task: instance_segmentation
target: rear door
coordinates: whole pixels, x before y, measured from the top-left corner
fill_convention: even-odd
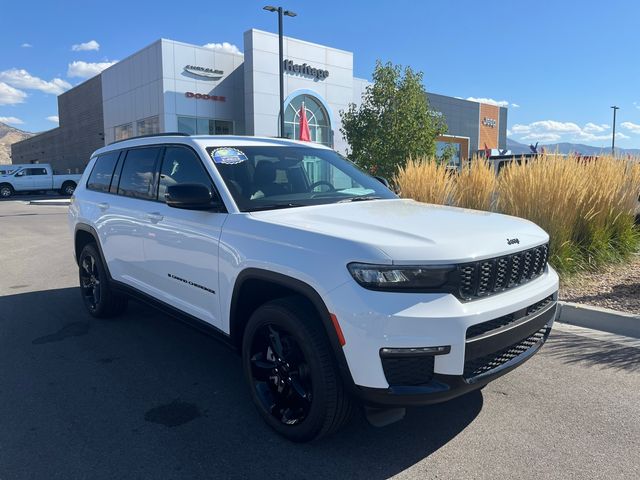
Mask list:
[[[104,248],[111,275],[114,279],[135,287],[147,293],[153,290],[149,284],[145,273],[143,241],[149,222],[147,214],[155,204],[157,186],[156,177],[157,165],[163,148],[159,146],[131,148],[122,153],[110,187],[110,199],[105,202],[103,220],[101,227],[103,231],[101,235],[104,239]]]
[[[214,184],[206,171],[198,154],[186,145],[168,145],[165,149],[159,173],[158,202],[146,204],[147,232],[144,239],[146,282],[152,286],[154,295],[165,302],[215,326],[220,327],[218,287],[218,258],[219,240],[222,226],[227,217],[227,213],[170,208],[163,199],[169,185],[189,183],[205,184],[215,192]]]
[[[31,175],[33,179],[33,185],[34,189],[39,190],[48,190],[52,188],[52,176],[46,167],[33,167],[29,169]]]

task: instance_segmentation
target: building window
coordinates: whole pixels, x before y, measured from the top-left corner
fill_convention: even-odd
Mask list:
[[[305,107],[306,115],[309,126],[311,141],[323,144],[329,146],[333,145],[329,115],[318,99],[310,95],[304,94],[293,98],[285,108],[285,137],[293,139],[299,139],[300,131],[299,127],[300,119],[300,110],[303,103]]]
[[[160,133],[159,122],[159,116],[153,116],[148,118],[141,120],[137,122],[137,135],[147,135]]]
[[[133,126],[131,122],[127,124],[121,125],[114,127],[115,141],[122,140],[129,138],[133,136]]]
[[[437,157],[451,166],[460,167],[461,165],[461,148],[460,144],[454,142],[440,141],[436,141],[436,155]]]
[[[198,117],[194,117],[178,116],[178,131],[192,135],[198,134],[201,135],[224,135],[233,134],[233,122],[231,121],[220,120]]]

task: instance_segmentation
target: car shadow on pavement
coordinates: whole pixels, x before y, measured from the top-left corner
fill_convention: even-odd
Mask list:
[[[553,331],[553,342],[547,342],[545,349],[546,354],[556,357],[567,363],[576,364],[583,364],[632,372],[640,372],[640,349],[577,335]]]
[[[239,356],[215,339],[137,302],[131,302],[126,314],[114,320],[96,320],[86,314],[76,287],[16,294],[0,297],[0,414],[0,478],[247,478],[388,478],[423,460],[453,439],[475,419],[483,407],[483,395],[478,391],[444,404],[409,410],[404,421],[382,428],[371,428],[360,413],[339,433],[311,444],[294,444],[279,437],[264,424],[254,408],[243,379]]]

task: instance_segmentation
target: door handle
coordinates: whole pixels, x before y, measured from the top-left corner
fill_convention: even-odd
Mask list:
[[[109,204],[105,202],[103,202],[98,204],[99,209],[103,211],[108,209],[109,208]]]
[[[146,218],[152,223],[156,223],[160,222],[163,218],[163,215],[159,214],[161,213],[154,212],[152,213],[148,213],[146,214]]]

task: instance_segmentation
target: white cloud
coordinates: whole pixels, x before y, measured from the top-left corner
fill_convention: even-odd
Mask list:
[[[68,65],[67,77],[89,78],[94,76],[98,74],[107,68],[115,64],[118,61],[112,61],[92,63],[81,61],[74,61]]]
[[[10,116],[12,117],[4,117],[0,116],[0,121],[1,123],[10,124],[14,124],[18,125],[20,124],[24,124],[24,122],[20,119],[16,117]]]
[[[58,115],[54,115],[46,117],[46,121],[47,120],[57,124],[59,123],[59,119]]]
[[[626,121],[628,122],[623,122],[622,121],[621,126],[632,133],[639,134],[640,132],[640,125],[630,122]]]
[[[529,140],[539,142],[537,141],[544,142],[556,142],[562,138],[561,135],[553,133],[540,133],[538,134],[529,134],[524,136],[519,139],[522,140]]]
[[[510,130],[513,135],[518,136],[520,140],[527,140],[545,142],[569,141],[574,142],[590,142],[610,140],[612,136],[611,127],[607,124],[596,124],[592,122],[587,122],[583,127],[573,122],[563,122],[552,120],[545,120],[543,121],[538,121],[527,124],[516,124],[511,126]],[[616,133],[616,138],[625,139],[630,137],[620,133]],[[633,127],[625,126],[631,122],[626,122],[621,125],[631,131],[633,131]],[[640,133],[640,125],[636,125],[637,129],[637,133]]]
[[[6,83],[0,81],[0,105],[12,105],[20,103],[23,103],[25,98],[28,97],[26,93],[11,86]]]
[[[635,108],[640,109],[640,102],[635,102],[634,100],[633,104]]]
[[[46,93],[58,95],[72,87],[69,83],[59,78],[55,78],[50,81],[46,81],[30,74],[26,70],[14,68],[0,72],[0,80],[14,87],[28,89],[38,90]]]
[[[505,100],[498,101],[491,98],[483,98],[471,97],[467,97],[466,100],[471,101],[493,105],[501,107],[507,107],[509,106],[509,102]]]
[[[20,47],[25,48],[32,48],[32,45],[28,43],[24,43],[20,45],[22,46]]]
[[[100,47],[99,43],[95,40],[91,40],[88,42],[77,44],[72,45],[71,50],[74,51],[98,51]]]
[[[609,129],[610,127],[606,124],[602,124],[598,125],[591,122],[588,122],[584,127],[583,131],[590,133],[600,133],[605,131]]]
[[[511,103],[511,107],[514,108],[520,108],[520,105],[519,104]]]
[[[205,48],[221,51],[227,53],[244,55],[236,45],[226,42],[221,43],[208,43],[202,46]]]

